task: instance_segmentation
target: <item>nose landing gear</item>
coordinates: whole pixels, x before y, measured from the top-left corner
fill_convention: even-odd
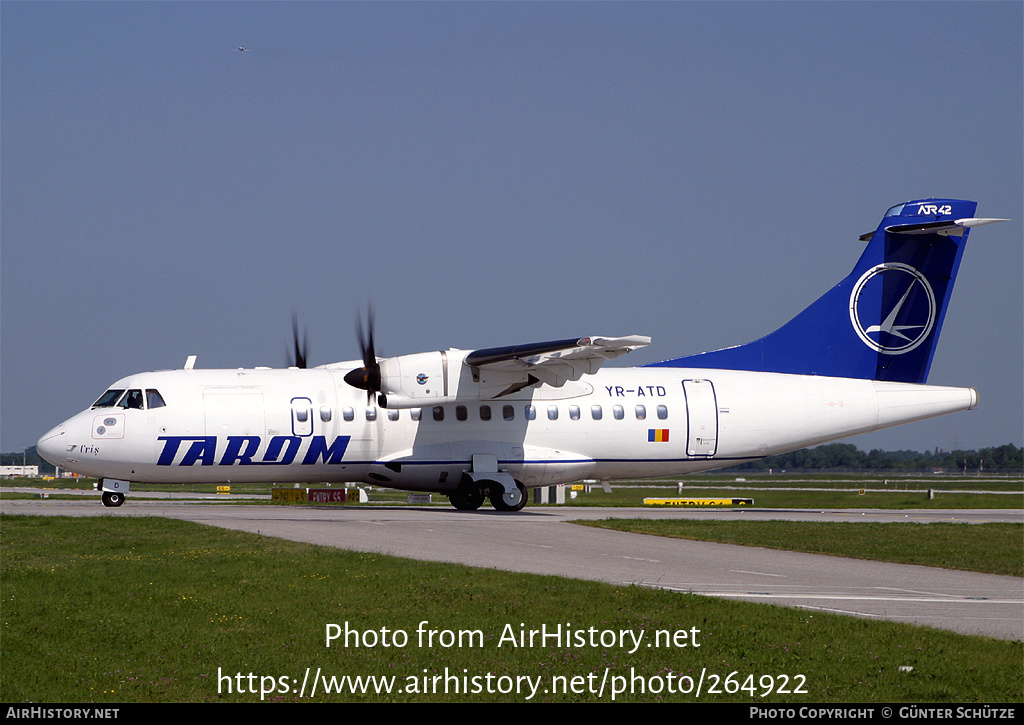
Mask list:
[[[102,495],[102,502],[105,507],[119,507],[124,503],[125,497],[123,493],[119,492],[105,491]]]
[[[125,499],[125,495],[130,489],[130,482],[122,480],[105,478],[101,478],[94,484],[94,488],[102,492],[101,500],[105,507],[118,507],[124,504]]]

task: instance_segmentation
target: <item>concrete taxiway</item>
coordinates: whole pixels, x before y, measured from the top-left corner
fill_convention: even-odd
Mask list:
[[[528,508],[517,514],[501,514],[485,508],[473,513],[438,507],[371,507],[228,506],[221,504],[159,502],[132,498],[121,508],[107,510],[94,501],[0,500],[0,514],[94,516],[162,516],[322,545],[426,560],[452,562],[505,570],[656,587],[676,591],[805,608],[811,610],[925,625],[959,632],[1013,640],[1024,640],[1024,578],[655,537],[570,525],[573,519],[633,518],[720,518],[898,522],[957,521],[965,524],[992,521],[1024,521],[1024,513],[1018,510],[958,511],[859,511],[545,508]]]

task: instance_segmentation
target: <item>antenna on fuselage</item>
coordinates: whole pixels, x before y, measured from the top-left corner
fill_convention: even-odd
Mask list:
[[[183,369],[187,370],[191,370],[193,369],[197,359],[197,355],[189,355],[187,358]]]

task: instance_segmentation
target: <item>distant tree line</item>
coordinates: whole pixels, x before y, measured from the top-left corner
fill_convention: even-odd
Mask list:
[[[7,466],[39,466],[40,473],[44,475],[52,475],[55,469],[53,465],[43,459],[38,454],[35,446],[27,448],[23,453],[22,451],[0,454],[0,465]]]
[[[781,470],[794,471],[890,471],[931,473],[934,469],[942,469],[946,472],[963,471],[965,464],[968,472],[977,472],[981,467],[985,472],[1021,474],[1024,470],[1024,449],[1011,444],[977,450],[964,450],[921,452],[907,450],[885,451],[876,448],[866,453],[852,444],[834,443],[778,455],[740,465],[728,470],[753,471]]]
[[[848,443],[833,443],[773,456],[726,469],[740,471],[782,471],[892,471],[929,473],[938,468],[951,472],[962,471],[966,463],[967,472],[976,472],[982,467],[985,472],[1024,474],[1024,449],[1011,444],[977,450],[964,450],[921,452],[907,450],[893,451],[872,450],[867,453]],[[55,468],[39,456],[34,446],[24,452],[24,465],[38,465],[42,474],[53,474]],[[0,454],[0,465],[23,465],[23,452]]]

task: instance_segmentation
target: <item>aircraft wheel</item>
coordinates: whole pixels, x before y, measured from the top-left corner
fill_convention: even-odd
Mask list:
[[[105,507],[119,507],[124,503],[125,497],[123,493],[106,491],[102,495],[102,502]]]
[[[490,501],[495,510],[513,512],[522,510],[526,506],[527,496],[524,486],[520,482],[516,481],[516,485],[517,489],[516,493],[510,494],[506,493],[501,485],[496,483],[491,487]]]
[[[483,503],[485,496],[483,489],[481,487],[470,480],[464,480],[459,486],[449,497],[452,504],[456,509],[468,511],[478,509]]]

